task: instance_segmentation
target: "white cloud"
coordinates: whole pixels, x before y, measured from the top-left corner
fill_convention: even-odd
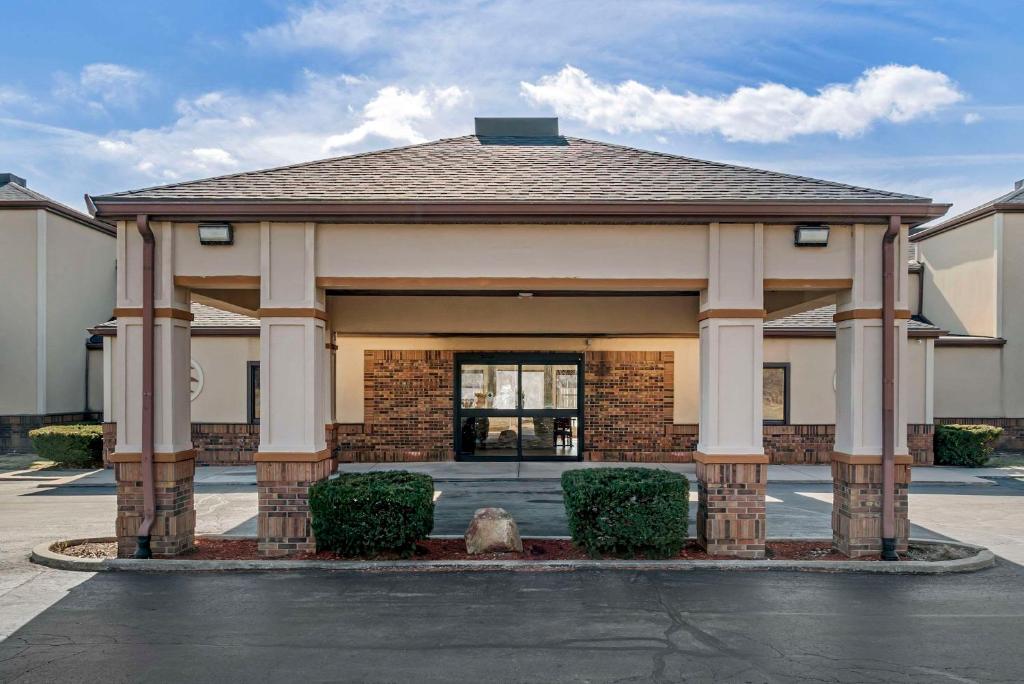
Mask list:
[[[521,82],[521,93],[534,105],[549,106],[560,116],[578,120],[609,133],[670,130],[691,133],[718,133],[733,141],[758,142],[782,142],[799,135],[834,134],[844,138],[862,134],[878,121],[903,123],[922,117],[963,99],[963,94],[945,74],[915,66],[890,65],[868,69],[854,83],[829,85],[812,94],[782,84],[767,83],[754,87],[742,87],[727,95],[709,96],[687,92],[679,95],[663,88],[657,89],[632,80],[617,84],[606,84],[595,81],[583,70],[568,65],[557,73],[541,77],[536,83]]]
[[[963,120],[964,125],[972,125],[980,122],[983,118],[981,115],[975,112],[969,112],[964,115]]]
[[[76,138],[79,155],[131,175],[127,185],[172,181],[305,161],[379,147],[383,144],[396,145],[414,143],[451,132],[453,111],[469,101],[469,93],[457,86],[408,90],[390,85],[381,87],[346,76],[327,76],[306,71],[297,89],[285,92],[276,91],[245,94],[217,90],[175,103],[176,119],[166,127],[113,131],[99,136],[82,133]],[[457,120],[468,122],[469,112],[460,112]]]
[[[149,84],[144,73],[126,66],[112,63],[93,63],[83,67],[75,79],[61,72],[55,76],[57,84],[53,92],[58,98],[81,101],[91,108],[104,111],[107,107],[118,107],[131,108],[137,105],[140,97]]]
[[[363,122],[348,132],[328,137],[324,144],[325,150],[332,153],[347,150],[373,136],[401,143],[418,143],[426,140],[416,127],[419,122],[433,118],[436,109],[451,109],[467,98],[467,93],[456,86],[445,88],[412,92],[389,86],[379,90],[376,96],[363,107]]]

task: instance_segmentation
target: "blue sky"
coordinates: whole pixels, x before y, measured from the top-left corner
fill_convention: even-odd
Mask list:
[[[81,209],[83,192],[100,193],[393,146],[471,132],[472,116],[558,115],[566,134],[919,194],[954,203],[954,214],[1007,191],[1024,175],[1024,98],[1022,87],[1024,3],[1011,1],[893,0],[667,2],[538,1],[352,2],[282,0],[135,2],[10,2],[0,28],[4,56],[0,79],[0,170],[27,176],[31,187]]]

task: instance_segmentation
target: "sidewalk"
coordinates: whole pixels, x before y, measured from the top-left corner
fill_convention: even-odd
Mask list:
[[[429,474],[436,480],[449,481],[493,480],[557,480],[565,470],[579,468],[624,467],[661,468],[686,475],[695,480],[695,464],[562,462],[505,462],[477,463],[455,462],[411,462],[407,463],[384,463],[340,464],[340,472],[366,472],[398,469]],[[994,485],[990,478],[1024,477],[1024,467],[988,468],[921,467],[913,469],[912,475],[914,484],[977,485]],[[256,485],[256,466],[233,466],[229,467],[201,466],[196,468],[195,483],[196,487],[224,485]],[[33,477],[40,487],[114,487],[114,475],[111,469],[84,472],[80,471],[65,471],[52,473],[53,477]],[[829,465],[769,465],[768,470],[769,483],[832,483]],[[29,479],[14,472],[0,477],[0,483],[7,481],[23,481]]]

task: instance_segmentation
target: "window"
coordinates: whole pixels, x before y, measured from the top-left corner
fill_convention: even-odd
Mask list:
[[[248,383],[248,389],[247,393],[248,401],[248,422],[251,424],[258,424],[260,417],[260,365],[259,361],[249,361],[247,369]]]
[[[789,424],[789,363],[765,363],[763,369],[763,423],[771,425],[778,425]]]

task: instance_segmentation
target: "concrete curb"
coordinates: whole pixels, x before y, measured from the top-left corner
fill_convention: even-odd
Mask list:
[[[52,549],[90,542],[107,542],[115,540],[111,537],[67,540],[41,544],[33,549],[30,558],[32,562],[57,569],[79,571],[180,572],[184,573],[241,571],[260,572],[310,570],[398,572],[503,570],[511,571],[642,570],[684,571],[689,570],[725,570],[734,571],[777,570],[815,572],[850,572],[884,574],[941,574],[971,572],[991,567],[995,564],[995,555],[986,548],[962,543],[915,539],[910,540],[917,545],[953,546],[973,551],[974,555],[962,559],[939,561],[909,561],[881,562],[850,561],[748,560],[573,560],[527,561],[518,560],[374,561],[270,560],[85,559],[66,556]]]

